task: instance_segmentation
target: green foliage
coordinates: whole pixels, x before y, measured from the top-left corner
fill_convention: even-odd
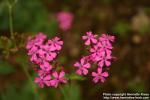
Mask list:
[[[131,81],[128,83],[128,89],[133,92],[145,92],[146,91],[144,83],[142,81],[138,81],[135,80]]]
[[[71,80],[85,80],[85,77],[78,75],[74,73],[71,74],[66,76]]]
[[[17,49],[20,48],[25,44],[23,43],[24,39],[20,37],[16,37],[18,36],[22,36],[24,35],[19,35],[16,33],[14,33],[15,38],[16,40],[15,41],[5,36],[0,36],[0,50],[2,50],[2,55],[3,53],[5,57],[8,57],[10,53],[15,53],[19,50]]]
[[[47,30],[48,29],[46,34],[50,37],[55,35],[57,33],[58,25],[58,24],[55,18],[52,17],[48,20],[50,21],[47,26]]]
[[[81,95],[79,86],[76,84],[71,84],[69,85],[64,85],[64,87],[61,87],[61,91],[64,97],[64,100],[81,100]]]
[[[1,60],[0,61],[0,74],[9,74],[15,71],[14,67],[9,63],[7,61]]]
[[[130,28],[129,24],[125,22],[121,21],[119,21],[119,23],[118,21],[114,27],[113,26],[113,31],[117,34],[121,36],[123,36],[127,35],[128,31],[129,33]]]
[[[39,100],[39,98],[38,94],[35,94],[33,93],[31,87],[30,89],[30,85],[31,84],[27,83],[26,84],[21,87],[22,88],[17,88],[13,86],[9,87],[6,92],[1,93],[1,100]]]
[[[51,18],[50,14],[44,6],[41,0],[23,0],[18,0],[18,1],[13,10],[13,17],[14,29],[26,32],[35,32],[33,33],[42,32],[47,33],[47,35],[52,36],[56,33],[57,27],[57,23],[55,19],[53,18]],[[4,8],[1,10],[0,11],[0,20],[1,18],[0,30],[7,30],[9,26],[8,18],[8,9],[5,2],[4,1],[2,5],[0,5],[0,8]]]
[[[11,47],[12,45],[12,43],[10,39],[4,36],[1,36],[0,39],[0,49],[4,50],[2,52],[2,53],[8,55]]]
[[[25,54],[26,53],[21,51],[17,53],[19,54],[16,56],[16,62],[22,66],[25,66],[26,68],[29,67],[28,64],[28,56]]]
[[[65,63],[67,60],[68,59],[64,56],[60,56],[62,57],[59,57],[56,59],[62,63]]]
[[[142,35],[146,35],[144,34],[148,33],[149,29],[149,25],[147,28],[147,26],[143,26],[139,29],[139,33]]]

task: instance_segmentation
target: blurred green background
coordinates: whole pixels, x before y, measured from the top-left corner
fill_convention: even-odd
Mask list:
[[[15,36],[15,41],[18,48],[14,48],[13,42],[9,39],[10,35],[9,28],[9,18],[8,7],[6,3],[7,0],[0,0],[0,67],[0,100],[101,100],[103,91],[104,92],[150,92],[150,1],[148,0],[85,0],[20,0],[16,3],[12,9],[13,25],[14,32],[17,32]],[[80,37],[87,31],[92,31],[97,34],[106,33],[112,34],[116,36],[116,41],[114,45],[114,49],[113,53],[118,59],[112,63],[110,70],[110,75],[104,84],[98,84],[96,85],[91,81],[92,79],[90,75],[85,78],[79,77],[74,77],[78,80],[72,80],[70,85],[62,85],[61,88],[53,89],[55,88],[47,88],[41,89],[33,83],[33,79],[35,75],[32,68],[34,65],[30,63],[25,48],[25,44],[28,36],[33,35],[38,33],[36,32],[43,32],[49,36],[47,37],[60,36],[64,41],[64,45],[63,50],[60,54],[57,60],[63,63],[65,68],[69,73],[74,72],[73,67],[73,63],[81,57],[81,56],[87,54]],[[55,18],[55,14],[61,11],[67,11],[73,13],[74,17],[73,24],[71,29],[65,32],[59,29],[58,24]],[[13,3],[13,0],[9,1]]]

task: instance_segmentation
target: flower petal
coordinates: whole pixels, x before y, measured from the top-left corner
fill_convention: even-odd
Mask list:
[[[79,75],[82,75],[82,71],[83,70],[79,69],[75,72]]]
[[[105,62],[106,66],[110,66],[111,64],[111,62],[106,60]]]
[[[97,74],[96,72],[92,72],[92,76],[94,77],[98,75]]]
[[[59,79],[60,78],[64,77],[65,73],[64,71],[61,71],[59,75]]]
[[[102,72],[102,68],[98,68],[97,71],[100,75]]]
[[[53,74],[54,77],[57,78],[59,77],[57,72],[55,71]]]
[[[103,72],[101,75],[104,77],[108,77],[109,76],[108,72]]]
[[[85,68],[83,68],[83,74],[86,75],[88,74],[88,70]]]

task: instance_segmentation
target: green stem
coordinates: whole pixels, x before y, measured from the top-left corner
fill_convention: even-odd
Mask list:
[[[64,97],[65,99],[66,95],[66,94],[64,90],[61,86],[59,86],[60,90]]]
[[[11,5],[7,6],[9,7],[9,25],[11,37],[12,40],[14,40],[13,28],[13,24],[12,13],[12,6]]]
[[[40,100],[42,99],[38,97],[40,96],[37,95],[39,95],[37,91],[36,93],[36,86],[33,81],[32,78],[28,72],[28,71],[25,65],[21,65],[22,69],[26,75],[31,85],[31,87],[35,97],[35,100]]]
[[[32,87],[33,92],[35,93],[35,90],[36,88],[34,84],[30,75],[28,72],[28,71],[23,65],[22,68],[24,72],[29,80],[30,83]]]

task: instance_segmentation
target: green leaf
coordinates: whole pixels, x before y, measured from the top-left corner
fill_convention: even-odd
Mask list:
[[[62,93],[64,98],[64,100],[81,100],[81,95],[80,88],[77,84],[73,83],[69,85],[65,85],[62,87],[60,87]]]
[[[9,63],[6,61],[2,61],[1,59],[0,64],[0,74],[9,74],[15,71],[14,67]]]

